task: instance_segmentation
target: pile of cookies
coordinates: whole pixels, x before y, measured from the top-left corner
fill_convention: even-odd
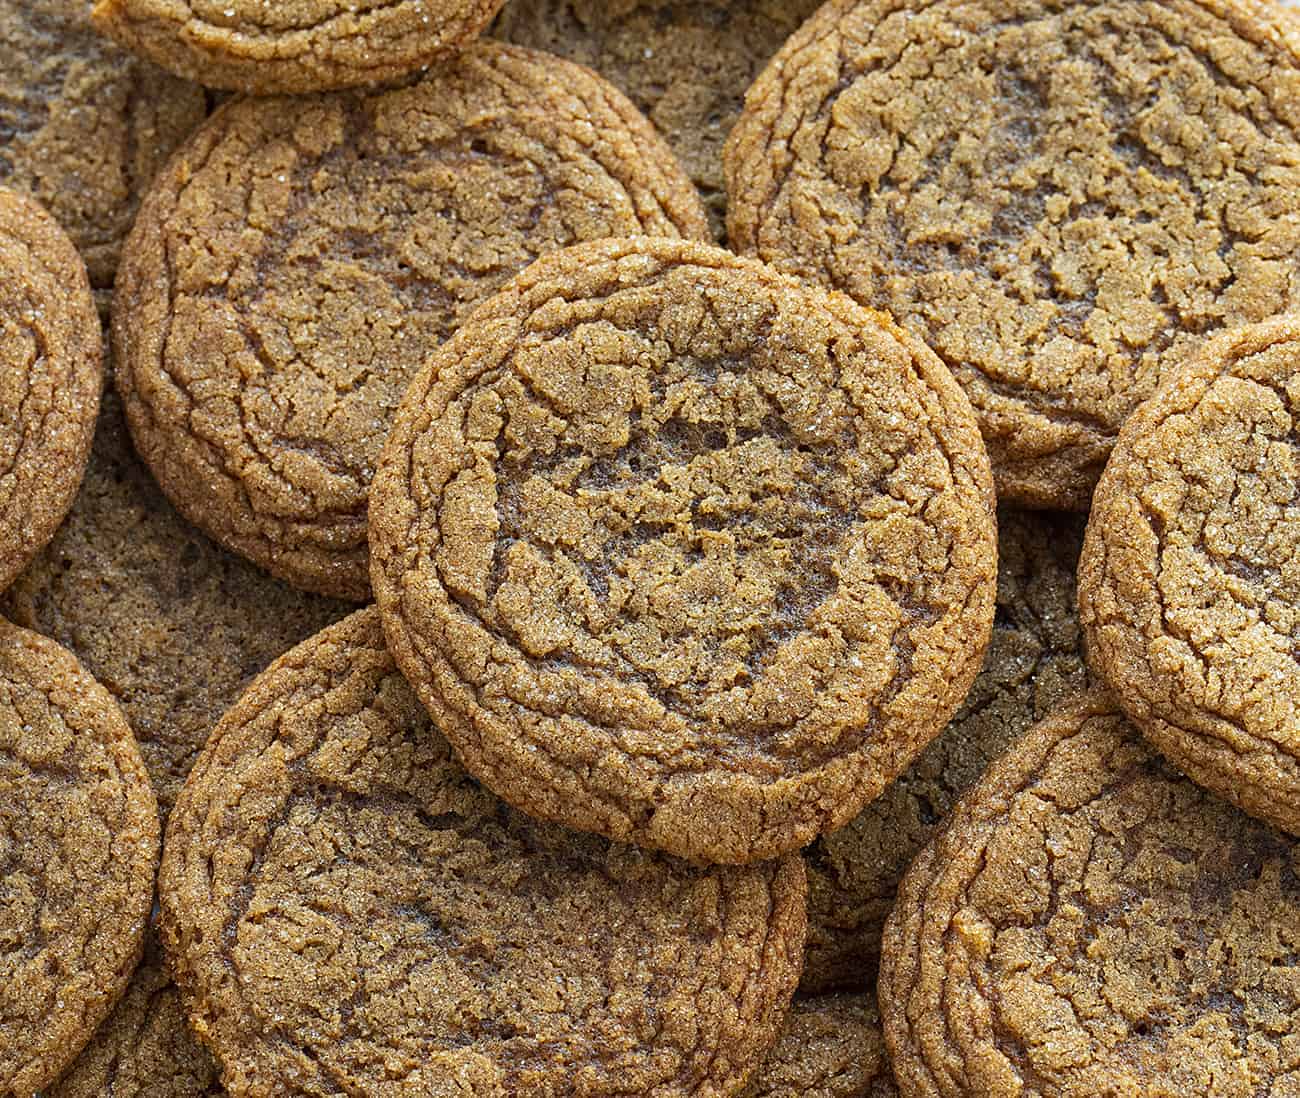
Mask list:
[[[0,0],[0,1075],[0,1097],[743,1095],[747,1098],[1300,1094],[1300,257],[1300,23],[1262,0],[402,0]]]

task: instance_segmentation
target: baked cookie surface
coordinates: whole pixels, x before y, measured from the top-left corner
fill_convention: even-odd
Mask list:
[[[1300,834],[1300,324],[1284,318],[1222,335],[1190,359],[1127,423],[1097,491],[1080,569],[1080,607],[1091,660],[1144,734],[1184,772],[1252,814]]]
[[[798,857],[747,868],[702,868],[533,821],[512,810],[468,778],[393,664],[374,608],[358,612],[287,654],[259,678],[218,726],[171,816],[160,886],[164,943],[198,1032],[217,1052],[231,1096],[390,1090],[423,1094],[720,1094],[737,1092],[773,1045],[798,977],[804,938],[805,877]]]
[[[370,509],[374,586],[396,659],[471,771],[506,800],[535,816],[688,857],[739,864],[793,849],[858,814],[943,727],[975,678],[993,619],[997,542],[987,461],[966,400],[938,359],[889,320],[718,249],[681,241],[643,239],[585,244],[539,261],[474,314],[411,385],[385,451]]]
[[[1124,420],[1187,350],[1215,330],[1265,318],[1296,305],[1300,243],[1300,69],[1295,25],[1282,9],[1245,0],[1098,0],[1060,5],[1031,0],[832,0],[801,28],[755,84],[728,147],[729,234],[733,247],[888,311],[925,340],[951,368],[974,404],[990,453],[1002,502],[1083,510]]]

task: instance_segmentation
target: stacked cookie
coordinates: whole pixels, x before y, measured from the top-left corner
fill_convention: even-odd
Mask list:
[[[1241,0],[898,2],[301,2],[107,0],[81,5],[0,3],[13,76],[0,76],[0,181],[49,205],[0,191],[5,475],[0,743],[8,854],[0,901],[0,1097],[34,1095],[1028,1095],[1289,1093],[1294,1081],[1295,747],[1300,708],[1300,397],[1294,302],[1300,46],[1287,13]],[[218,106],[192,82],[246,94]]]

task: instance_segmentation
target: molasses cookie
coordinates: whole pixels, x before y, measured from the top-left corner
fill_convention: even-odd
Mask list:
[[[1029,732],[956,807],[948,825],[910,868],[885,931],[880,988],[886,1039],[903,1096],[1065,1098],[1123,1095],[1231,1098],[1292,1093],[1296,1085],[1295,1035],[1300,1024],[1300,861],[1294,840],[1254,820],[1179,775],[1152,750],[1106,695],[1080,697]]]
[[[1124,419],[1183,355],[1208,333],[1300,305],[1300,56],[1293,21],[1279,8],[1246,0],[1088,0],[1064,5],[1037,0],[832,0],[796,33],[752,88],[726,153],[730,239],[736,248],[889,311],[926,341],[952,369],[976,408],[1003,502],[1083,510]]]
[[[492,31],[508,41],[549,51],[595,69],[625,92],[664,135],[705,198],[715,236],[723,238],[726,199],[722,169],[722,145],[740,113],[745,92],[770,57],[819,5],[821,0],[520,0],[505,7]]]
[[[65,650],[49,640],[0,620],[0,866],[5,867],[0,883],[0,1096],[25,1098],[57,1079],[81,1050],[122,993],[137,962],[151,904],[159,840],[156,804],[129,729],[114,701]]]
[[[821,837],[804,852],[809,872],[809,936],[801,988],[812,993],[835,987],[873,987],[876,979],[881,932],[904,872],[964,790],[1035,721],[1047,716],[1060,700],[1087,685],[1075,599],[1075,572],[1083,530],[1083,519],[1004,510],[999,515],[998,591],[992,638],[979,676],[953,721],[902,776],[844,828]]]
[[[0,185],[30,194],[47,208],[73,240],[85,261],[93,287],[111,287],[121,244],[133,222],[141,192],[176,145],[203,119],[208,109],[203,91],[135,58],[96,32],[90,22],[88,0],[0,0]]]
[[[194,1025],[223,1065],[223,1081],[233,1098],[303,1093],[679,1095],[736,1093],[772,1046],[797,981],[804,938],[804,875],[797,856],[748,868],[703,868],[538,822],[508,808],[465,773],[387,654],[378,613],[362,610],[288,653],[263,674],[218,725],[171,816],[160,884],[164,940]]]
[[[84,265],[71,242],[49,214],[25,196],[0,188],[0,590],[7,586],[40,548],[50,540],[73,501],[87,463],[99,401],[101,382],[101,330]]]
[[[1213,340],[1130,418],[1098,488],[1080,569],[1080,608],[1091,660],[1114,689],[1125,710],[1156,747],[1191,777],[1256,816],[1300,835],[1300,324],[1293,317],[1244,328]]]
[[[245,99],[228,103],[184,146],[148,196],[126,251],[113,309],[119,383],[137,447],[180,512],[223,544],[298,587],[356,600],[367,598],[366,508],[369,483],[393,412],[410,377],[474,305],[541,253],[585,239],[638,233],[708,235],[699,197],[652,128],[620,93],[584,69],[532,51],[484,41],[445,68],[401,89],[297,99]]]
[[[327,90],[392,81],[457,52],[485,28],[505,0],[296,0],[292,3],[268,3],[264,0],[96,0],[92,17],[101,31],[168,70],[211,87],[262,95]]]
[[[117,396],[106,391],[86,476],[68,517],[49,544],[0,599],[0,613],[67,646],[116,698],[134,731],[164,817],[215,723],[254,676],[285,651],[347,613],[349,605],[292,589],[214,544],[177,515],[133,453]]]
[[[922,344],[881,316],[708,245],[646,238],[585,244],[539,261],[473,314],[411,385],[384,453],[370,508],[374,585],[396,659],[472,773],[514,806],[548,820],[695,859],[741,864],[796,848],[857,815],[942,728],[972,684],[990,633],[996,583],[996,540],[989,466],[968,404],[948,372]]]

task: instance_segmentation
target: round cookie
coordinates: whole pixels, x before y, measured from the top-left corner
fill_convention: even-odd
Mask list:
[[[119,402],[111,387],[105,394],[87,471],[75,503],[53,539],[0,599],[0,611],[20,625],[49,636],[68,648],[117,699],[135,735],[164,819],[214,724],[253,678],[279,655],[348,612],[349,605],[292,589],[214,544],[175,513],[133,452]]]
[[[219,1083],[217,1065],[191,1033],[175,986],[167,975],[160,948],[150,934],[144,959],[136,970],[125,995],[68,1072],[56,1084],[45,1089],[43,1098],[221,1098],[225,1093]]]
[[[1292,1050],[1300,1020],[1300,886],[1296,843],[1184,779],[1151,750],[1109,697],[1098,693],[1079,698],[1030,731],[959,804],[945,829],[909,869],[885,932],[879,993],[886,1038],[900,1091],[906,1098],[1017,1095],[1023,1098],[1093,1098],[1097,1095],[1236,1098],[1294,1093],[1298,1074]]]
[[[848,994],[795,999],[777,1044],[748,1090],[744,1091],[744,1098],[896,1098],[897,1092],[885,1050],[877,1006],[872,995]]]
[[[88,0],[0,0],[0,185],[27,193],[43,204],[67,232],[84,259],[93,287],[111,287],[120,247],[133,221],[142,190],[174,148],[208,113],[204,91],[135,58],[96,32],[90,22]]]
[[[0,881],[0,1096],[25,1098],[58,1078],[89,1040],[122,993],[138,960],[151,905],[160,834],[156,805],[128,726],[111,698],[64,649],[49,640],[0,620],[0,864],[4,871]]]
[[[465,774],[387,654],[378,612],[360,611],[288,653],[259,678],[216,728],[170,819],[160,887],[164,941],[196,1030],[216,1052],[232,1098],[320,1092],[430,1094],[723,1094],[737,1092],[773,1044],[798,978],[805,930],[803,868],[796,857],[747,868],[703,868],[536,822],[506,807]]]
[[[409,86],[376,93],[338,93],[306,99],[246,99],[228,103],[186,144],[150,192],[126,249],[113,310],[118,379],[136,446],[180,512],[220,542],[298,587],[355,600],[368,598],[366,512],[368,487],[392,415],[412,374],[475,305],[539,254],[584,239],[641,233],[707,235],[699,198],[661,140],[623,96],[585,69],[530,51],[484,41],[447,67]]]
[[[1240,329],[1210,342],[1129,419],[1098,488],[1080,567],[1080,609],[1091,662],[1114,689],[1125,710],[1156,747],[1191,777],[1256,816],[1300,835],[1300,325],[1291,317]]]
[[[976,781],[987,765],[1063,699],[1088,685],[1075,602],[1075,572],[1083,530],[1083,519],[1004,509],[999,513],[998,590],[992,638],[979,677],[951,723],[898,780],[844,828],[816,839],[804,852],[809,874],[809,933],[801,990],[814,993],[837,987],[874,987],[878,967],[881,932],[903,874],[961,794]]]
[[[1098,0],[1062,5],[1036,0],[832,0],[798,31],[752,88],[726,151],[730,239],[736,248],[885,310],[922,337],[952,369],[976,408],[1003,503],[1083,510],[1125,418],[1204,334],[1300,306],[1300,57],[1294,25],[1282,9],[1245,0]]]
[[[393,81],[454,54],[484,30],[505,0],[295,0],[291,3],[258,0],[96,0],[93,10],[94,23],[104,33],[170,71],[212,87],[260,95],[322,91]]]
[[[739,864],[793,849],[854,817],[941,729],[973,682],[991,629],[997,561],[989,465],[967,403],[949,374],[918,340],[839,295],[829,295],[715,248],[682,241],[638,239],[585,244],[539,261],[470,317],[408,389],[378,471],[370,511],[374,586],[395,657],[471,772],[514,806],[542,818],[695,859]]]
[[[595,69],[625,92],[666,138],[704,197],[716,239],[724,238],[726,197],[722,168],[722,146],[740,113],[744,94],[769,58],[818,6],[822,0],[520,0],[505,7],[493,28],[493,33],[517,44],[543,49]]]
[[[73,501],[86,466],[99,403],[101,380],[101,330],[84,265],[72,244],[51,217],[33,201],[17,193],[0,189],[0,590],[7,586],[40,548],[50,540]]]

